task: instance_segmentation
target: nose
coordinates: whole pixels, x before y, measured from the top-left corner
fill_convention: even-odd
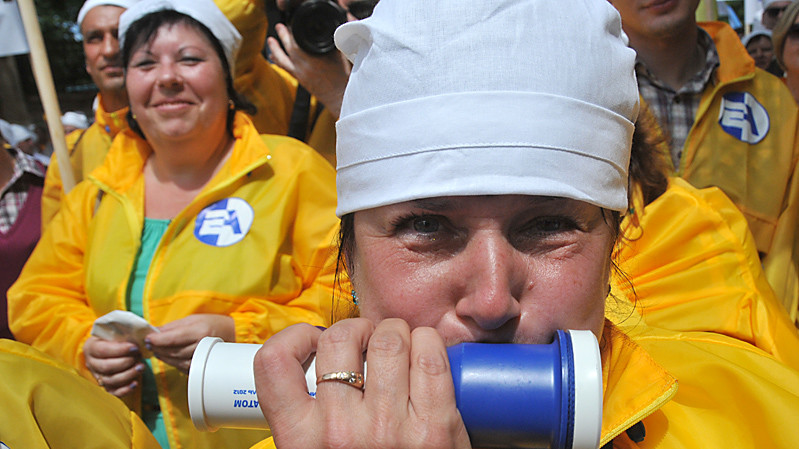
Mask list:
[[[182,79],[175,64],[171,62],[162,62],[159,66],[158,71],[157,82],[159,87],[171,89],[178,89],[182,84]]]
[[[468,278],[465,282],[466,287],[463,295],[456,305],[456,312],[460,317],[469,319],[485,330],[497,330],[507,323],[514,320],[520,316],[521,308],[519,301],[524,292],[529,268],[521,256],[500,231],[491,231],[472,237],[463,253],[464,269]]]
[[[117,57],[119,53],[119,44],[118,40],[116,36],[110,33],[105,33],[102,44],[102,48],[101,48],[103,56],[108,59],[112,59]]]

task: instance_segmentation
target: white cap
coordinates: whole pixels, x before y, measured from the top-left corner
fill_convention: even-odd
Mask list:
[[[750,41],[756,37],[761,36],[767,36],[770,40],[773,33],[769,30],[764,29],[760,29],[752,32],[748,34],[742,38],[742,44],[746,47]]]
[[[188,16],[207,27],[220,43],[224,51],[232,77],[234,76],[235,56],[241,44],[241,35],[233,25],[212,0],[143,0],[125,11],[120,18],[119,31],[120,48],[124,46],[125,34],[132,23],[151,13],[163,10],[173,10]]]
[[[410,200],[440,196],[518,194],[567,197],[618,211],[627,209],[627,175],[634,122],[638,113],[638,91],[634,70],[635,52],[624,44],[619,13],[605,0],[436,0],[382,0],[370,18],[341,26],[335,33],[336,44],[354,64],[337,125],[337,166],[338,215]]]
[[[81,112],[72,111],[68,111],[61,116],[61,121],[64,126],[72,126],[76,128],[83,129],[88,128],[89,124],[87,116]]]
[[[0,120],[0,132],[5,140],[10,146],[15,147],[21,142],[30,139],[36,142],[38,138],[35,133],[34,133],[24,126],[17,124],[13,124],[1,119]]]
[[[115,6],[127,9],[139,0],[87,0],[81,8],[78,15],[77,22],[79,28],[80,28],[85,17],[90,10],[97,6]]]

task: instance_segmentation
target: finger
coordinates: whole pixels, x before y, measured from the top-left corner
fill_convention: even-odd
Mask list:
[[[93,358],[87,358],[87,367],[93,372],[100,375],[109,376],[131,369],[141,360],[137,357],[118,357],[105,359]]]
[[[196,344],[202,337],[194,334],[197,330],[190,327],[175,327],[159,332],[154,332],[148,335],[145,339],[148,349],[153,351],[162,350],[171,350],[176,351],[189,345]],[[203,332],[199,331],[203,336],[205,336]]]
[[[277,65],[293,76],[295,71],[295,67],[292,60],[286,53],[277,40],[273,37],[269,37],[266,41],[271,53],[269,58]]]
[[[107,391],[113,395],[121,398],[130,394],[134,392],[139,386],[139,381],[137,380],[130,383],[119,388],[110,388],[106,387],[106,391]]]
[[[460,442],[456,446],[468,444],[468,436],[459,413],[456,408],[455,393],[445,344],[440,336],[434,329],[421,327],[414,330],[411,335],[410,376],[410,413],[417,418],[408,422],[424,423],[428,427],[425,432],[413,432],[420,438],[426,434],[429,438],[438,435],[447,435],[450,440]]]
[[[360,389],[339,381],[320,381],[325,374],[342,372],[346,373],[354,372],[363,374],[363,354],[367,348],[368,342],[374,329],[372,322],[364,319],[347,319],[335,324],[321,334],[318,341],[316,362],[317,390],[317,400],[328,401],[341,407],[340,400],[361,400],[363,396]]]
[[[112,391],[128,387],[133,383],[138,381],[144,369],[143,364],[137,364],[137,365],[127,370],[108,375],[106,374],[97,375],[97,380],[107,391],[112,392]]]
[[[308,394],[303,365],[315,352],[321,330],[306,324],[299,324],[288,327],[269,338],[256,354],[253,365],[256,389],[261,409],[276,436],[283,429],[291,429],[308,417],[315,402]]]
[[[95,337],[91,337],[84,346],[84,353],[90,357],[103,359],[130,356],[130,355],[139,353],[139,349],[137,345],[133,343],[124,341],[114,341],[102,340]]]
[[[367,364],[369,371],[364,396],[369,408],[370,414],[376,422],[381,423],[404,419],[408,414],[410,351],[411,346],[410,329],[405,320],[395,319],[382,320],[376,328],[369,341],[367,353]],[[388,446],[397,442],[391,440],[382,442]]]
[[[165,363],[174,367],[185,374],[188,374],[189,369],[191,362],[191,358],[185,358],[169,357],[157,356],[158,359]]]

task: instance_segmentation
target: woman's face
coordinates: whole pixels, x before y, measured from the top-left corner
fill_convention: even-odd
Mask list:
[[[225,76],[221,60],[208,39],[198,30],[184,23],[161,26],[154,38],[133,50],[127,68],[126,83],[131,109],[140,127],[150,141],[165,140],[169,141],[196,138],[207,139],[210,133],[225,133],[228,103]]]
[[[795,75],[799,74],[799,31],[794,30],[799,22],[799,17],[798,15],[793,25],[786,35],[783,47],[783,62],[786,67],[787,72]]]
[[[750,41],[746,47],[748,53],[754,60],[757,67],[765,70],[771,62],[774,57],[774,53],[771,39],[766,36],[758,36]]]
[[[355,246],[352,257],[352,282],[358,295],[361,316],[376,322],[389,317],[404,318],[412,328],[426,326],[436,328],[449,345],[465,341],[490,342],[549,343],[557,329],[589,329],[599,337],[604,321],[604,301],[608,291],[611,251],[614,241],[610,220],[598,206],[570,199],[519,195],[455,196],[412,201],[356,212],[354,218]]]

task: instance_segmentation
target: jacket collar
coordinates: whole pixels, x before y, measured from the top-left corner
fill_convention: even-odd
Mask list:
[[[114,140],[104,163],[92,173],[92,177],[101,183],[116,191],[122,192],[130,189],[142,174],[144,163],[153,151],[147,142],[130,129],[125,129]],[[235,142],[228,160],[204,190],[211,188],[223,179],[234,178],[245,175],[256,166],[261,164],[269,158],[270,153],[269,149],[263,141],[249,118],[242,112],[237,112],[234,120],[233,131]]]
[[[721,22],[702,22],[698,25],[709,34],[715,43],[720,59],[720,65],[717,71],[717,76],[719,83],[726,83],[742,77],[753,76],[755,71],[754,61],[749,55],[734,30],[728,24]]]
[[[655,362],[649,354],[607,319],[601,343],[603,382],[603,416],[600,447],[666,404],[677,392],[677,380]],[[636,321],[636,327],[645,328],[646,324],[637,321],[634,317],[630,317],[629,321]]]
[[[105,111],[102,105],[102,99],[101,94],[98,94],[96,103],[97,105],[95,113],[95,123],[107,134],[112,138],[120,132],[128,128],[126,116],[129,110],[129,107],[125,107],[116,111],[109,112]]]

